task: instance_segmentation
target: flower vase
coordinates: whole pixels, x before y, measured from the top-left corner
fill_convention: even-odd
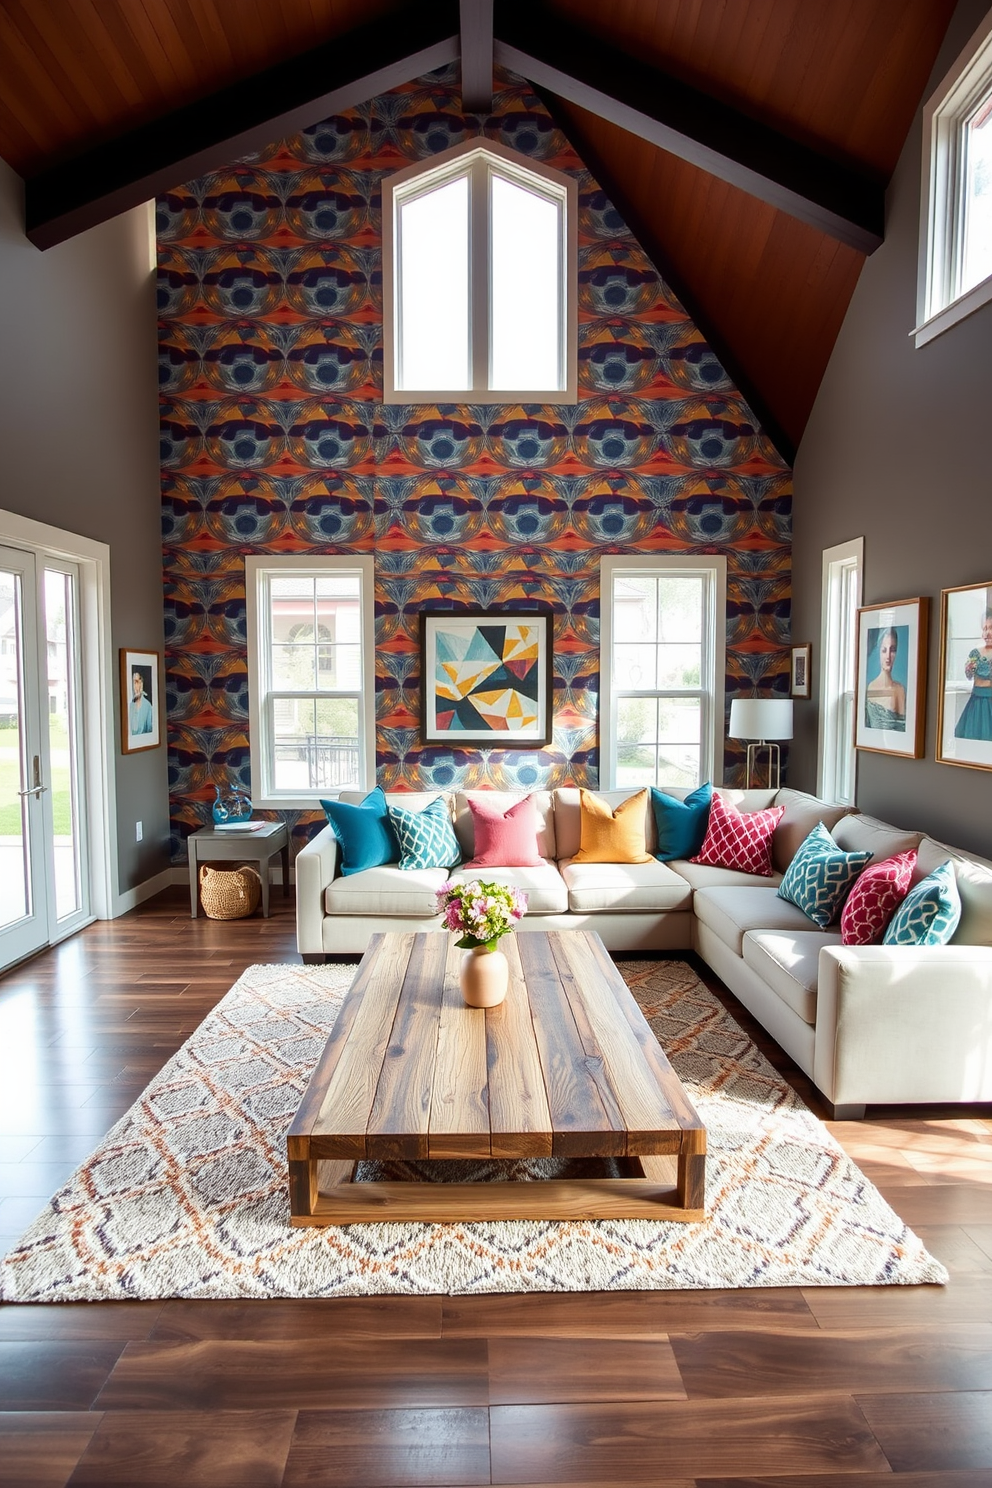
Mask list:
[[[509,965],[506,957],[499,949],[491,951],[483,946],[463,951],[460,972],[460,987],[465,1003],[471,1007],[484,1008],[496,1006],[504,1000],[508,989],[509,975]]]

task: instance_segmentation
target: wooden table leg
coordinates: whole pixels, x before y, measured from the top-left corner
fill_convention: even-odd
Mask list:
[[[677,1167],[677,1190],[680,1202],[685,1209],[702,1210],[705,1204],[705,1152],[685,1152],[684,1150],[679,1153]]]
[[[258,864],[261,883],[261,896],[263,917],[269,918],[269,885],[271,856],[260,855]]]

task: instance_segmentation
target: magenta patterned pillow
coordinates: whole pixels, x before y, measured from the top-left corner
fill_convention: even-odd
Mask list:
[[[714,791],[706,834],[699,853],[689,861],[702,864],[730,868],[760,876],[771,876],[773,870],[771,856],[772,838],[775,828],[785,813],[785,806],[747,813],[740,812]]]
[[[908,851],[869,866],[859,875],[848,896],[842,912],[840,924],[843,945],[864,945],[881,943],[887,926],[895,911],[909,891],[917,859],[916,851]]]

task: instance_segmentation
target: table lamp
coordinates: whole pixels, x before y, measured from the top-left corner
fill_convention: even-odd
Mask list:
[[[748,741],[746,760],[746,789],[753,786],[757,756],[765,749],[768,753],[768,789],[778,789],[780,785],[780,748],[776,740],[787,740],[793,738],[793,705],[791,699],[750,697],[732,700],[729,727],[729,737]]]

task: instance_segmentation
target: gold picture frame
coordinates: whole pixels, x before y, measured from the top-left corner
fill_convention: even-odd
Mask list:
[[[941,596],[940,677],[936,762],[976,769],[992,770],[992,585],[992,580],[943,590]]]

